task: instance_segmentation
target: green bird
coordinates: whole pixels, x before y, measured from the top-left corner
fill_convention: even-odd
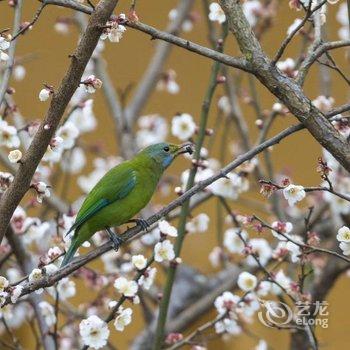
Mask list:
[[[91,238],[95,232],[106,230],[116,250],[122,242],[121,238],[112,231],[110,227],[115,227],[130,222],[134,222],[142,227],[142,229],[147,229],[147,222],[141,219],[130,220],[147,205],[155,191],[158,183],[163,173],[178,155],[185,153],[192,153],[192,148],[190,144],[179,145],[164,143],[159,143],[147,147],[141,151],[132,159],[124,162],[113,168],[104,175],[87,196],[78,213],[75,222],[67,233],[67,235],[74,230],[74,235],[68,250],[60,267],[62,267],[69,263],[77,250],[83,243]]]

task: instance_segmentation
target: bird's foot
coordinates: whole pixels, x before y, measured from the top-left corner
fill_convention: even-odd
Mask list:
[[[149,231],[150,224],[145,220],[143,219],[133,219],[128,222],[132,223],[132,222],[141,227],[141,229],[147,232]]]
[[[119,248],[123,242],[123,239],[116,234],[108,227],[106,227],[106,230],[110,239],[113,244],[113,249],[118,252]]]

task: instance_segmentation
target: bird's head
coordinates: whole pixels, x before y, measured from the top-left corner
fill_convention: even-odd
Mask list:
[[[161,166],[161,168],[166,169],[178,155],[185,153],[193,154],[193,145],[190,143],[186,143],[179,145],[168,143],[157,143],[159,144],[154,144],[147,147],[140,153],[152,158],[155,162]]]

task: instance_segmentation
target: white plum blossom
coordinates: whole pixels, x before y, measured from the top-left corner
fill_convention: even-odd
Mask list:
[[[124,277],[120,277],[116,279],[114,283],[114,287],[118,290],[117,291],[127,297],[134,297],[136,294],[138,290],[138,286],[137,282],[128,280]]]
[[[214,171],[211,169],[210,168],[202,169],[199,168],[197,171],[194,181],[197,183],[206,179],[210,177],[214,174]],[[182,171],[181,178],[182,190],[185,190],[188,180],[190,172],[189,168],[188,170],[187,168],[183,173]],[[208,189],[211,189],[211,186],[208,186]]]
[[[215,21],[221,24],[225,22],[226,20],[226,16],[220,5],[216,2],[212,2],[209,6],[209,11],[210,9],[209,16],[208,14],[210,20],[215,22]]]
[[[41,181],[37,183],[34,186],[37,192],[37,200],[39,203],[43,203],[42,202],[45,197],[50,197],[51,194],[50,193],[49,186],[45,183]]]
[[[205,213],[200,213],[200,214],[193,218],[188,222],[186,224],[186,230],[191,233],[196,233],[194,232],[202,233],[206,231],[207,231],[209,224],[210,219],[208,215]]]
[[[0,61],[7,61],[9,58],[8,54],[4,51],[6,51],[8,50],[10,46],[10,42],[6,40],[3,36],[0,35]]]
[[[250,292],[246,294],[244,298],[244,302],[243,306],[241,303],[243,313],[245,316],[249,318],[253,316],[258,309],[259,311],[260,305],[259,300],[255,293],[251,292]]]
[[[1,276],[0,277],[0,292],[2,292],[9,286],[9,282],[5,277]]]
[[[94,76],[96,75],[90,75],[82,81],[81,84],[83,84],[87,93],[92,94],[96,92],[96,90],[101,88],[102,86],[102,81]]]
[[[159,229],[162,234],[172,237],[177,237],[177,229],[173,226],[167,221],[165,220],[161,220],[160,222],[159,220],[158,227]]]
[[[126,31],[126,27],[123,25],[118,23],[118,21],[108,21],[106,27],[110,27],[105,30],[101,36],[101,40],[104,40],[108,38],[111,42],[115,43],[119,43],[122,38],[125,31]],[[126,18],[125,14],[120,14],[118,18],[119,19],[125,20]]]
[[[279,295],[283,293],[284,292],[283,289],[289,291],[291,282],[292,282],[290,278],[286,276],[283,270],[279,270],[275,276],[274,280],[279,284],[273,283],[272,282],[271,289],[272,293],[276,295]]]
[[[156,89],[159,91],[166,91],[171,94],[177,94],[180,90],[180,88],[178,84],[175,79],[176,79],[176,72],[171,69],[166,72],[162,74],[158,82],[157,81]]]
[[[350,231],[349,227],[345,226],[342,226],[338,231],[336,238],[340,242],[350,243]]]
[[[24,66],[20,65],[16,65],[13,70],[13,76],[16,81],[21,81],[25,78],[26,72],[26,70]]]
[[[176,115],[172,120],[172,128],[171,126],[172,135],[178,138],[182,141],[186,141],[192,137],[196,130],[196,125],[191,115],[187,113],[183,113],[179,115]]]
[[[7,277],[10,283],[13,284],[18,281],[18,280],[22,278],[22,275],[18,268],[13,267],[9,267],[11,268],[8,268],[6,272],[7,272]]]
[[[65,300],[72,297],[76,295],[76,289],[75,282],[71,280],[67,277],[65,277],[58,282],[57,286],[57,290],[61,299]]]
[[[104,268],[107,273],[115,273],[119,271],[117,264],[117,258],[118,258],[120,254],[118,250],[117,255],[115,251],[110,251],[105,254],[102,255],[101,259],[104,265]]]
[[[228,96],[224,95],[219,98],[217,105],[219,110],[220,110],[226,115],[230,115],[232,111],[231,104],[229,99]]]
[[[51,139],[51,140],[45,153],[42,161],[49,162],[51,166],[54,163],[56,163],[60,161],[63,154],[64,149],[62,143],[63,145],[63,140],[60,136],[56,136]]]
[[[291,257],[291,261],[294,263],[296,263],[300,260],[301,250],[299,245],[292,242],[293,241],[289,241],[287,242],[286,243],[286,248],[289,252]],[[302,238],[300,236],[296,235],[291,235],[290,238],[295,242],[300,243],[298,244],[303,244]]]
[[[32,270],[28,277],[28,281],[32,283],[34,283],[40,280],[43,276],[42,270],[37,268],[36,268]],[[40,288],[35,291],[36,294],[41,294],[43,292],[43,288]]]
[[[32,224],[33,220],[32,219],[27,217],[27,215],[25,211],[22,207],[18,206],[13,214],[10,222],[12,228],[16,234],[20,234],[24,233],[28,226]]]
[[[99,349],[103,347],[107,344],[107,340],[109,336],[110,332],[106,323],[97,316],[93,315],[86,319],[82,320],[79,326],[79,331],[82,338],[84,344],[91,347],[95,349]]]
[[[214,182],[210,187],[211,191],[215,195],[234,200],[238,198],[239,194],[248,190],[249,188],[249,184],[243,180],[243,178],[235,173],[227,173],[226,177],[221,178]]]
[[[214,304],[215,307],[219,315],[223,315],[230,311],[234,310],[234,309],[238,304],[241,299],[238,295],[235,295],[228,291],[225,291],[224,293],[215,299]]]
[[[262,9],[262,5],[260,1],[256,0],[248,0],[244,2],[243,1],[242,7],[244,14],[246,17],[250,25],[253,27],[255,26],[257,22],[259,17],[259,13],[260,13]]]
[[[272,255],[272,249],[269,244],[268,241],[262,238],[254,238],[249,240],[248,244],[251,248],[253,252],[257,255],[261,265],[265,266],[271,257]],[[250,266],[258,266],[257,262],[256,261],[253,257],[254,256],[249,255],[246,260],[247,264]]]
[[[42,278],[43,274],[42,275],[42,270],[37,268],[36,268],[32,270],[28,277],[29,282],[36,282]]]
[[[339,246],[342,251],[344,255],[350,255],[350,229],[346,226],[342,226],[338,231],[336,239],[340,242]]]
[[[44,236],[50,228],[50,224],[47,222],[40,222],[40,220],[34,220],[29,226],[26,231],[26,233],[23,237],[23,241],[25,244],[29,244],[35,241],[38,244],[42,244],[42,240]]]
[[[240,289],[245,292],[251,291],[255,289],[257,285],[257,277],[252,274],[248,272],[244,271],[238,276],[237,284]]]
[[[283,105],[281,103],[277,102],[273,104],[272,109],[273,111],[277,113],[281,113],[283,110]]]
[[[52,94],[53,93],[51,89],[45,88],[43,89],[39,92],[39,100],[42,102],[44,102],[48,100]]]
[[[333,97],[321,95],[312,101],[312,104],[323,112],[327,112],[331,110],[334,105],[334,101],[335,102]]]
[[[125,31],[126,31],[126,27],[122,25],[118,25],[112,28],[111,29],[108,35],[109,40],[112,42],[119,43],[122,38]]]
[[[241,333],[242,331],[241,327],[238,325],[237,321],[234,320],[229,318],[224,318],[223,320],[216,323],[215,325],[215,329],[216,333],[220,334],[223,333],[228,333],[232,335],[237,335]]]
[[[342,251],[343,255],[347,255],[346,256],[350,255],[350,243],[344,242],[340,242],[339,246]]]
[[[78,104],[70,114],[69,121],[73,123],[79,131],[80,133],[84,133],[92,131],[97,127],[97,121],[93,111],[93,106],[94,102],[91,98],[87,100]]]
[[[186,32],[190,32],[193,28],[193,25],[194,21],[192,18],[191,14],[188,15],[190,16],[188,16],[184,19],[181,27],[182,31]],[[176,9],[171,9],[168,15],[168,17],[171,21],[175,21],[178,15],[178,10]]]
[[[225,231],[224,236],[223,244],[226,249],[231,253],[235,253],[238,254],[243,253],[244,248],[245,246],[243,240],[240,238],[239,233],[245,241],[248,237],[248,235],[246,231],[238,228],[230,228]]]
[[[209,260],[211,264],[214,268],[218,268],[219,267],[222,260],[222,248],[217,246],[212,249],[212,250],[209,254]]]
[[[160,239],[160,231],[158,227],[157,227],[147,234],[142,235],[140,240],[144,245],[149,246],[155,245]]]
[[[15,127],[11,126],[4,120],[0,117],[0,146],[4,146],[8,148],[18,148],[20,145],[20,140],[17,134],[17,131]]]
[[[74,146],[75,142],[79,135],[79,129],[70,121],[66,121],[63,126],[60,127],[57,131],[56,135],[62,139],[62,145],[63,149],[70,149]]]
[[[261,281],[258,286],[256,291],[259,296],[265,296],[269,294],[271,290],[271,282],[269,281]]]
[[[287,239],[277,232],[280,232],[288,236],[288,235],[293,229],[293,224],[289,222],[274,221],[270,226],[276,230],[271,230],[272,233],[274,237],[278,238],[280,240],[285,240]]]
[[[175,254],[173,244],[168,240],[164,240],[163,242],[159,242],[154,246],[155,261],[160,262],[173,260],[175,258]]]
[[[64,18],[58,18],[55,23],[54,26],[54,30],[58,33],[64,35],[65,35],[69,34],[69,22]]]
[[[131,323],[132,319],[132,314],[133,312],[131,308],[124,308],[126,309],[120,308],[122,309],[118,311],[118,315],[115,320],[114,325],[116,330],[121,332],[124,331],[124,328]]]
[[[8,156],[8,158],[11,163],[15,163],[19,162],[22,158],[22,152],[19,150],[14,150],[10,151],[10,152]]]
[[[136,255],[132,256],[132,262],[135,267],[139,270],[143,270],[146,266],[147,264],[147,260],[144,256],[140,254],[141,255]]]
[[[283,194],[284,198],[288,201],[289,206],[293,206],[298,202],[304,199],[306,195],[305,191],[303,186],[290,184],[291,185],[289,185],[283,189]]]
[[[54,273],[58,271],[58,267],[53,263],[52,263],[45,265],[43,268],[43,269],[45,272],[45,274],[49,276],[54,274]]]
[[[289,76],[293,76],[293,73],[296,67],[296,64],[293,58],[288,58],[283,61],[280,61],[276,63],[277,68],[287,75]]]
[[[20,296],[24,287],[23,286],[19,284],[20,285],[16,285],[11,291],[10,298],[12,303],[15,304]]]
[[[164,142],[168,134],[168,125],[165,119],[161,116],[157,114],[152,114],[150,115],[142,116],[138,119],[138,123],[139,129],[136,134],[136,142],[139,148],[144,148],[152,144],[157,143]]]
[[[78,147],[74,147],[73,149],[69,151],[64,153],[60,163],[61,169],[72,174],[79,174],[86,164],[86,158],[85,153],[82,148]]]
[[[54,309],[52,305],[45,301],[41,301],[39,304],[40,311],[44,318],[47,325],[49,327],[53,326],[56,322],[55,310]]]
[[[151,287],[154,281],[157,271],[157,270],[155,267],[151,268],[149,267],[140,278],[138,281],[138,284],[147,290]]]
[[[13,179],[14,178],[12,174],[7,172],[0,172],[0,194],[5,192],[11,183],[12,183]]]

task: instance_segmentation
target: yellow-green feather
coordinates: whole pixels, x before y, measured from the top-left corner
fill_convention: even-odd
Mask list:
[[[152,158],[149,154],[141,152],[136,157],[129,161],[124,162],[111,169],[96,185],[86,198],[81,208],[78,213],[76,220],[69,232],[74,230],[75,232],[71,245],[63,261],[61,266],[66,265],[73,257],[77,249],[95,233],[108,227],[115,227],[125,223],[133,217],[143,208],[148,204],[157,186],[159,180],[164,170],[162,166]]]

